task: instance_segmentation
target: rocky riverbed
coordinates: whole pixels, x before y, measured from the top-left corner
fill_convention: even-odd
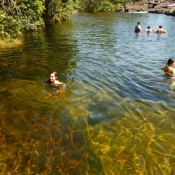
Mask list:
[[[169,1],[162,1],[156,0],[158,1],[149,1],[145,3],[146,2],[134,2],[128,3],[124,5],[121,7],[121,11],[128,12],[144,12],[155,13],[159,13],[169,15],[175,16],[175,2]]]

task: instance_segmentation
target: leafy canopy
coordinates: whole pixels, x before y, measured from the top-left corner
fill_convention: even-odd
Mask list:
[[[120,5],[132,1],[130,0],[0,0],[0,37],[3,39],[7,39],[16,38],[20,36],[25,32],[31,30],[37,30],[44,27],[46,23],[53,24],[60,21],[65,20],[75,11],[98,12],[114,12],[120,10]]]

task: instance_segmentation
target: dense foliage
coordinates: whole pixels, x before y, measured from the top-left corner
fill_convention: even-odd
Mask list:
[[[109,0],[108,1],[102,0],[83,0],[79,2],[79,6],[81,11],[96,12],[114,12],[118,10],[119,8],[119,4],[121,3],[117,2],[113,2]]]
[[[15,0],[17,1],[9,0],[3,0],[0,7],[0,34],[1,38],[11,38],[9,37],[15,38],[23,33],[24,30],[28,30],[30,29],[35,30],[39,27],[45,26],[44,25],[41,15],[42,17],[42,15],[44,8],[43,1],[45,0]]]
[[[32,30],[37,30],[44,27],[46,23],[50,23],[54,24],[56,22],[60,21],[65,20],[75,11],[99,12],[114,12],[119,10],[120,4],[124,4],[131,0],[0,0],[0,35],[1,39],[8,38],[16,38],[22,35],[25,31]]]
[[[59,21],[66,20],[74,11],[74,1],[70,0],[45,0],[45,11],[43,13],[43,17],[45,20],[45,22],[52,23],[52,24]]]
[[[46,21],[50,23],[55,23],[53,22],[64,20],[69,17],[72,13],[74,9],[73,7],[73,3],[69,0],[3,0],[0,4],[0,35],[1,39],[14,38],[21,36],[23,32],[30,30],[38,30],[39,28],[43,28]]]

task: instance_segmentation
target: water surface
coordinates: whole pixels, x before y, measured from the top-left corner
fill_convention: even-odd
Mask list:
[[[52,27],[47,26],[46,30],[26,35],[25,43],[21,47],[0,50],[0,79],[1,83],[0,92],[0,143],[1,156],[0,167],[0,174],[28,174],[57,175],[64,174],[83,175],[88,174],[93,175],[125,175],[133,174],[146,175],[154,174],[163,175],[175,174],[175,121],[174,117],[175,107],[175,89],[171,85],[174,80],[166,77],[160,69],[164,66],[170,57],[175,57],[174,48],[175,32],[174,27],[175,17],[157,14],[141,13],[81,13],[74,15],[67,21]],[[67,84],[66,92],[59,94],[53,93],[53,89],[43,83],[52,71],[57,71],[59,80]],[[143,31],[139,36],[134,33],[134,28],[139,20],[144,31],[149,24],[154,31],[161,24],[168,34],[160,35],[154,34],[146,35]]]

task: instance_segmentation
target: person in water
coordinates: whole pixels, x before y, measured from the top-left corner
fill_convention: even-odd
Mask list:
[[[166,33],[168,32],[162,28],[162,25],[159,25],[159,28],[154,31],[154,32],[159,34]]]
[[[139,21],[135,27],[135,33],[140,33],[142,30],[140,24],[140,23]]]
[[[175,59],[173,58],[169,58],[169,60],[167,62],[166,66],[163,68],[160,69],[162,70],[166,73],[164,74],[171,77],[174,77],[175,75],[175,68],[174,70],[175,63]]]
[[[152,33],[152,28],[151,30],[150,26],[148,26],[145,32],[148,33],[146,34]]]
[[[63,83],[58,80],[57,79],[57,72],[52,72],[50,75],[49,81],[48,79],[47,81],[51,86],[56,87],[63,85]]]
[[[66,86],[66,84],[63,84],[65,83],[59,81],[58,79],[57,81],[57,72],[52,72],[50,75],[50,76],[49,80],[45,81],[50,84],[49,85],[57,89],[56,93],[57,92],[63,92],[65,90]]]

